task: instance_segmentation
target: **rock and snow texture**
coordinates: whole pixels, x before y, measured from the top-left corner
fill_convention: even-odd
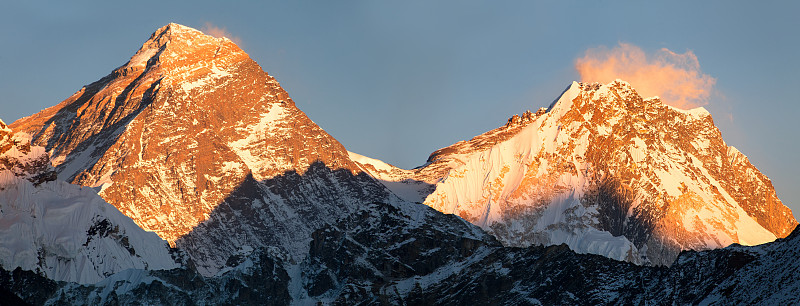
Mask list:
[[[51,279],[84,283],[95,283],[114,273],[127,269],[169,269],[178,267],[166,242],[153,233],[145,232],[130,219],[99,197],[93,189],[69,184],[55,179],[55,175],[44,148],[30,145],[28,135],[21,133],[15,134],[0,121],[0,265],[7,269],[20,268],[37,272]]]
[[[44,147],[53,158],[59,177],[73,183],[100,189],[100,195],[146,230],[153,231],[179,248],[185,249],[200,269],[209,276],[225,266],[229,259],[262,246],[277,246],[294,256],[304,254],[313,230],[351,212],[363,203],[390,200],[390,193],[349,159],[345,148],[300,111],[278,82],[229,39],[212,37],[185,26],[170,24],[156,31],[129,62],[98,81],[87,86],[59,104],[11,124],[13,128],[31,133],[34,143]]]
[[[724,247],[733,243],[749,245],[764,243],[788,235],[797,223],[790,211],[777,197],[769,179],[762,174],[736,149],[725,144],[709,113],[701,108],[685,111],[664,105],[656,98],[642,99],[628,83],[619,80],[605,85],[573,83],[549,108],[511,118],[507,125],[434,152],[424,167],[411,170],[394,169],[377,161],[363,160],[375,166],[363,168],[382,181],[404,181],[424,182],[434,186],[423,202],[444,213],[455,214],[487,230],[507,245],[526,246],[531,244],[554,245],[565,243],[578,252],[599,254],[636,263],[670,264],[681,250],[698,250]]]
[[[99,190],[99,195],[146,230],[153,232],[188,253],[203,275],[212,275],[255,249],[274,246],[298,260],[306,254],[312,232],[373,202],[421,202],[442,212],[459,216],[494,234],[502,243],[515,246],[565,244],[576,250],[639,263],[670,264],[680,250],[718,248],[733,243],[756,244],[782,237],[797,223],[775,195],[769,180],[755,169],[740,152],[725,145],[709,114],[703,109],[684,111],[665,106],[657,99],[643,99],[624,81],[604,85],[573,83],[549,109],[510,118],[508,125],[433,153],[425,167],[407,171],[348,151],[300,111],[279,84],[230,40],[212,37],[182,25],[170,24],[156,31],[126,64],[57,105],[13,123],[11,128],[31,134],[33,144],[46,148],[60,179]]]
[[[577,254],[564,245],[544,247],[514,248],[504,247],[490,235],[456,216],[442,214],[422,205],[411,206],[380,204],[369,204],[338,222],[327,225],[314,232],[308,257],[300,263],[292,263],[268,251],[255,252],[241,259],[241,264],[210,279],[185,268],[162,271],[125,270],[91,286],[54,282],[30,273],[11,272],[0,269],[0,287],[33,304],[188,304],[285,305],[332,304],[438,305],[442,304],[515,305],[630,305],[665,304],[796,305],[800,300],[800,265],[796,259],[800,254],[800,229],[796,229],[788,238],[753,247],[736,246],[701,252],[682,252],[672,267],[636,265],[595,255]]]
[[[705,109],[682,111],[662,105],[657,99],[642,99],[624,81],[604,85],[574,83],[549,109],[510,118],[508,125],[433,153],[424,167],[407,171],[348,151],[304,115],[273,78],[230,41],[172,23],[156,31],[128,63],[58,105],[13,123],[14,128],[31,133],[35,147],[0,123],[0,296],[13,293],[34,304],[308,304],[312,303],[417,304],[587,304],[706,303],[727,299],[733,303],[797,304],[800,230],[771,244],[681,254],[671,268],[640,266],[599,256],[578,254],[569,249],[640,263],[671,264],[680,250],[715,248],[733,243],[754,244],[785,236],[797,222],[775,196],[770,183],[736,149],[726,146]],[[184,250],[192,260],[176,265],[165,243],[155,233]],[[104,279],[93,285],[55,282],[29,271],[7,271],[20,266],[54,278],[85,283]],[[503,245],[566,244],[547,247],[510,248]],[[132,219],[101,200],[93,190]],[[86,187],[54,181],[57,177]]]

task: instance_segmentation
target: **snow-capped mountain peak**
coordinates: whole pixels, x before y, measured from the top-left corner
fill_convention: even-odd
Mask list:
[[[297,257],[304,253],[311,231],[357,208],[361,202],[389,201],[390,193],[354,163],[342,145],[313,122],[299,109],[278,82],[229,39],[211,37],[193,29],[170,23],[153,33],[127,63],[102,79],[85,87],[60,104],[11,124],[13,128],[31,133],[35,144],[43,146],[53,158],[59,177],[70,182],[99,189],[102,197],[147,230],[153,231],[174,245],[188,250],[201,272],[213,275],[245,246],[250,250],[266,246],[274,246]]]
[[[216,38],[205,34],[198,30],[189,27],[174,23],[170,23],[154,32],[151,36],[134,55],[129,62],[125,64],[122,68],[133,68],[157,63],[162,55],[167,62],[187,57],[195,57],[200,50],[210,47],[216,48],[215,53],[227,45],[236,45],[227,38]]]
[[[790,210],[781,204],[768,179],[747,161],[741,153],[725,144],[709,113],[703,108],[681,110],[665,105],[657,98],[642,99],[627,82],[618,80],[607,84],[573,82],[546,111],[528,115],[526,120],[513,117],[505,126],[434,152],[425,166],[408,172],[392,169],[393,173],[411,173],[391,180],[424,182],[433,187],[416,189],[424,193],[424,203],[440,211],[458,215],[492,233],[507,245],[552,244],[566,243],[578,252],[594,253],[638,263],[670,264],[681,250],[718,248],[734,243],[753,245],[787,236],[797,223]],[[366,172],[376,173],[372,168],[365,167]],[[391,190],[397,184],[386,184]]]

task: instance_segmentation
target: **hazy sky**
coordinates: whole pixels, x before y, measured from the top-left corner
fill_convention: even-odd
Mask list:
[[[422,165],[432,151],[500,126],[512,115],[547,106],[572,80],[580,80],[575,61],[600,51],[609,52],[631,45],[648,63],[672,56],[695,75],[706,95],[699,100],[711,112],[727,143],[741,149],[760,170],[772,179],[780,198],[800,216],[798,141],[800,107],[797,87],[800,82],[800,2],[761,1],[671,2],[654,5],[640,1],[585,1],[497,2],[448,1],[270,2],[254,5],[232,4],[216,1],[181,3],[170,1],[24,2],[0,3],[0,117],[8,123],[57,103],[126,62],[154,30],[172,21],[200,29],[222,29],[271,75],[275,76],[303,111],[350,150],[406,168]]]

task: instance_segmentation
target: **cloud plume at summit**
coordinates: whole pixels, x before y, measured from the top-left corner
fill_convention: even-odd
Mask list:
[[[241,47],[242,42],[240,37],[232,35],[225,27],[219,27],[207,21],[200,30],[205,33],[214,37],[220,38],[225,37],[229,39]]]
[[[713,87],[716,83],[716,79],[702,72],[696,55],[691,51],[680,54],[665,48],[659,50],[653,54],[648,54],[639,47],[628,43],[619,43],[617,47],[611,48],[600,46],[586,50],[584,56],[575,60],[575,68],[578,72],[582,81],[607,83],[619,78],[630,83],[643,97],[659,96],[664,103],[683,109],[687,109],[707,105]]]

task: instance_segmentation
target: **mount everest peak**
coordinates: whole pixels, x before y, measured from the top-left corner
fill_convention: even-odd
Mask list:
[[[359,203],[390,200],[390,192],[358,168],[342,145],[300,111],[278,82],[229,39],[211,37],[191,28],[171,24],[156,30],[127,63],[107,76],[85,87],[58,105],[13,123],[12,128],[33,134],[33,143],[44,147],[51,156],[59,177],[72,183],[99,189],[99,195],[130,217],[143,229],[155,232],[174,246],[185,249],[200,269],[210,275],[222,269],[230,257],[243,250],[264,246],[275,246],[290,254],[303,254],[311,231],[352,211]]]

